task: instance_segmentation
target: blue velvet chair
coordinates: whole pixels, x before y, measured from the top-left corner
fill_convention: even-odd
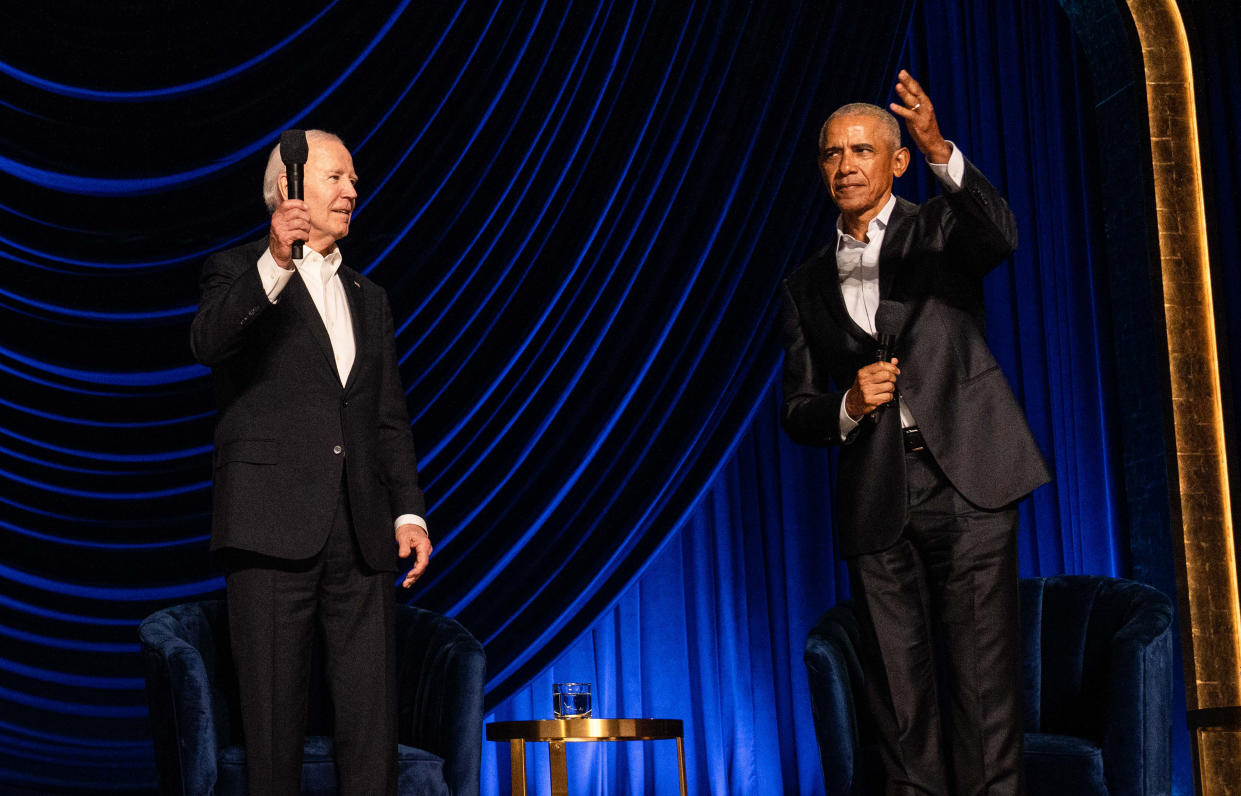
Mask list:
[[[154,613],[143,621],[139,629],[157,765],[163,794],[246,794],[246,777],[236,677],[229,648],[226,607],[223,601],[207,601],[174,606]],[[486,660],[481,646],[457,621],[423,609],[398,604],[396,614],[399,794],[477,794],[480,789],[483,695]],[[330,712],[316,657],[308,713],[308,729],[303,770],[303,793],[336,794],[336,775],[330,738]]]
[[[1172,604],[1160,591],[1133,581],[1091,576],[1061,576],[1021,580],[1020,591],[1024,655],[1025,765],[1027,793],[1031,796],[1075,796],[1079,794],[1111,794],[1115,796],[1163,796],[1171,791]],[[865,710],[864,677],[856,651],[860,631],[852,605],[843,602],[825,613],[807,639],[804,657],[808,672],[813,714],[828,795],[882,794],[883,777],[872,723]]]

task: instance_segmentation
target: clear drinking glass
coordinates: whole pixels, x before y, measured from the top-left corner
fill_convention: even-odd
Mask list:
[[[553,683],[553,711],[556,719],[590,718],[592,714],[591,683]]]

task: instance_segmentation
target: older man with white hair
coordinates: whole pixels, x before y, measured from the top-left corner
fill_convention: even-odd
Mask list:
[[[348,235],[358,194],[352,156],[337,136],[315,129],[307,132],[304,199],[289,199],[287,175],[277,147],[270,155],[262,192],[272,217],[266,238],[213,255],[203,265],[201,301],[190,339],[196,359],[213,369],[219,413],[215,434],[212,548],[225,568],[232,649],[240,686],[250,794],[297,794],[300,788],[312,641],[317,627],[323,639],[327,679],[335,710],[334,750],[342,794],[395,793],[396,721],[393,632],[395,574],[399,558],[415,557],[402,582],[408,588],[425,570],[431,553],[408,413],[398,373],[391,311],[384,291],[344,262],[338,242]],[[303,240],[305,256],[294,260],[291,247]]]

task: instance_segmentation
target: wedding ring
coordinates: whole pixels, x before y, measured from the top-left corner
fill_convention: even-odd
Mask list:
[[[919,101],[918,103],[913,106],[912,106],[911,110],[916,111],[919,107],[920,109],[921,104]]]

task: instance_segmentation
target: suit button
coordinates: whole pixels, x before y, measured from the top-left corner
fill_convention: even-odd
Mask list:
[[[337,455],[341,454],[343,449],[341,445],[336,445],[333,449],[333,453]]]

